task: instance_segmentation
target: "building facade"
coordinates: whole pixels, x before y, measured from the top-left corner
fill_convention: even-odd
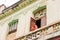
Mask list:
[[[60,18],[60,14],[59,16],[60,12],[60,7],[59,3],[60,1],[58,0],[20,0],[20,1],[7,8],[4,10],[3,11],[2,13],[4,13],[0,15],[0,40],[60,40],[60,20],[59,22]]]

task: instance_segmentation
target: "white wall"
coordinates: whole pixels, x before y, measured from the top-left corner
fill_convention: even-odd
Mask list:
[[[58,17],[60,20],[60,0],[57,0],[58,2],[57,1],[58,5],[57,3],[58,7]]]
[[[30,27],[31,17],[34,18],[34,16],[32,12],[30,10],[27,14],[26,12],[25,19],[25,34],[29,33],[30,31]]]
[[[2,24],[4,25],[0,25],[0,40],[6,40],[9,28],[7,24]]]
[[[25,18],[23,14],[22,14],[19,18],[17,30],[16,35],[16,37],[22,36],[24,34],[25,24]]]
[[[49,0],[47,1],[47,25],[53,23],[54,21],[56,21],[60,19],[60,17],[59,17],[60,15],[59,15],[60,13],[58,13],[58,11],[60,12],[60,6],[59,3],[60,3],[60,1],[59,0]],[[58,10],[59,9],[59,10]]]
[[[12,33],[8,35],[6,40],[12,40],[16,39],[16,32],[15,32],[13,33]]]
[[[30,27],[30,18],[33,17],[34,17],[32,13],[30,12],[23,14],[19,17],[18,27],[17,28],[17,32],[16,36],[17,38],[26,34],[29,33],[30,29],[29,31]]]

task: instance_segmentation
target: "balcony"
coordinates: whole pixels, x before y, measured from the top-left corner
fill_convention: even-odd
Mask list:
[[[8,16],[12,14],[13,14],[18,11],[31,4],[37,1],[38,0],[23,0],[25,1],[20,1],[9,7],[5,9],[1,15],[0,16],[0,20],[3,19]]]
[[[28,39],[33,40],[37,39],[41,40],[39,38],[43,37],[47,35],[52,34],[58,31],[60,31],[60,21],[56,22],[47,26],[46,26],[42,28],[40,28],[27,34],[20,37],[14,40],[30,40]]]

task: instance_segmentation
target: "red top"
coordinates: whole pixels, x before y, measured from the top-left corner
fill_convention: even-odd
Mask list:
[[[31,31],[33,31],[37,29],[37,25],[33,25],[31,28]]]

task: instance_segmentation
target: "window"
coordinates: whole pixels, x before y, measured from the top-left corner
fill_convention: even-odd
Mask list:
[[[8,26],[9,24],[9,31],[13,31],[13,30],[17,29],[18,21],[18,19],[14,20],[13,20],[10,22],[9,22]]]

